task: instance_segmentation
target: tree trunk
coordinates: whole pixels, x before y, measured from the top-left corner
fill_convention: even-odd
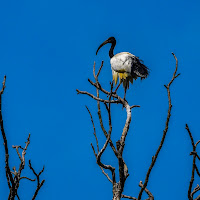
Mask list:
[[[120,200],[121,198],[122,190],[121,192],[121,187],[119,183],[114,183],[113,186],[113,199],[111,200]]]

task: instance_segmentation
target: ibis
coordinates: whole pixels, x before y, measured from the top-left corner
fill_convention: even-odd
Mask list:
[[[147,78],[147,77],[149,74],[149,69],[142,63],[144,62],[134,55],[128,52],[122,52],[115,55],[114,54],[114,49],[116,45],[116,39],[113,37],[109,37],[108,39],[101,44],[98,48],[96,52],[96,56],[101,47],[108,43],[111,43],[111,48],[110,46],[109,54],[112,72],[113,80],[116,86],[119,77],[119,84],[117,88],[117,90],[121,83],[123,83],[123,85],[125,92],[124,98],[125,98],[126,92],[126,91],[129,87],[129,82],[133,83],[133,79],[135,80],[139,77],[142,79],[140,80]]]

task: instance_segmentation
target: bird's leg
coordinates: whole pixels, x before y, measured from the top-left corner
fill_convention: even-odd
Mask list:
[[[116,93],[121,84],[120,82],[119,84],[113,93]]]
[[[127,89],[125,87],[124,92],[124,101],[126,96],[126,91]]]

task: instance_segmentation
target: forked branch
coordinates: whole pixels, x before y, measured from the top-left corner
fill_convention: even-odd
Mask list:
[[[172,53],[176,61],[176,65],[175,70],[173,74],[172,78],[168,84],[166,85],[164,85],[167,90],[168,98],[168,106],[169,104],[168,110],[166,122],[164,132],[163,130],[163,135],[159,146],[155,154],[152,159],[152,161],[146,175],[145,181],[140,191],[138,196],[138,200],[142,200],[141,199],[143,192],[147,186],[149,179],[150,174],[155,164],[161,149],[162,149],[166,136],[168,129],[169,122],[171,114],[172,104],[171,104],[170,87],[171,85],[174,81],[180,74],[176,74],[178,69],[178,61],[174,53]]]
[[[30,159],[29,161],[29,167],[32,171],[35,176],[36,176],[37,182],[37,187],[34,194],[32,198],[32,200],[35,200],[36,196],[37,196],[40,189],[43,185],[45,181],[46,180],[42,180],[40,183],[40,176],[44,171],[44,166],[43,169],[37,174],[32,166]]]

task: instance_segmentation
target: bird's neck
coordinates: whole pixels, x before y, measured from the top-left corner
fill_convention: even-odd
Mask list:
[[[114,51],[113,53],[116,43],[117,42],[113,42],[109,51],[109,56],[111,59],[114,55]]]

